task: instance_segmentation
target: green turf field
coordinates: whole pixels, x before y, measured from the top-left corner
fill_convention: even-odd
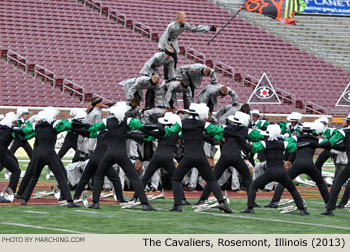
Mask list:
[[[101,200],[101,209],[94,210],[83,207],[76,209],[70,209],[56,205],[38,205],[30,204],[26,206],[14,205],[0,205],[0,212],[1,218],[0,225],[2,234],[13,234],[24,233],[28,234],[77,233],[109,233],[118,234],[122,233],[135,234],[141,233],[174,234],[188,233],[195,234],[208,234],[239,233],[243,234],[270,233],[350,233],[350,216],[349,209],[337,209],[333,217],[319,215],[324,209],[324,204],[317,191],[305,187],[302,192],[309,195],[305,200],[311,216],[300,216],[298,212],[281,215],[277,209],[255,208],[256,213],[252,215],[242,214],[238,212],[246,207],[246,198],[231,198],[230,207],[234,212],[230,214],[225,214],[217,209],[213,209],[200,213],[193,212],[192,206],[183,206],[183,213],[169,212],[173,202],[170,196],[167,200],[158,199],[152,204],[159,211],[145,212],[139,207],[127,211],[116,204],[111,205],[112,199],[107,200],[110,204],[105,206]],[[266,204],[271,198],[258,196],[263,193],[258,193],[257,202],[262,205]],[[190,202],[194,204],[197,200],[188,196]],[[40,178],[45,182],[45,171]],[[0,174],[1,181],[3,181],[4,170]],[[21,162],[22,168],[27,166]],[[186,194],[191,196],[191,192]]]

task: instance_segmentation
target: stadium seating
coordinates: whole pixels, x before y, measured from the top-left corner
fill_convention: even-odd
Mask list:
[[[337,100],[350,80],[350,74],[323,61],[276,37],[238,17],[226,28],[210,46],[206,44],[212,35],[187,33],[181,36],[179,43],[205,53],[206,59],[218,59],[234,68],[235,72],[246,73],[259,78],[263,72],[267,73],[275,87],[286,90],[296,95],[298,100],[306,102],[310,101],[327,108],[331,112]],[[187,12],[187,21],[192,24],[204,24],[221,26],[231,17],[228,12],[204,0],[198,1],[172,1],[168,0],[148,1],[137,0],[133,1],[113,0],[104,0],[103,7],[107,6],[122,12],[129,18],[140,21],[151,28],[153,33],[157,32],[159,37],[164,32],[166,25],[174,20],[176,11],[182,10]],[[335,88],[329,89],[329,83],[333,83]],[[313,92],[304,92],[307,90],[313,90]]]
[[[44,83],[37,78],[35,78],[10,64],[6,64],[4,61],[0,60],[0,80],[1,96],[0,94],[1,105],[6,106],[29,106],[42,107],[46,106],[67,107],[81,107],[82,105],[78,99],[73,97],[66,93],[62,93],[59,89],[50,87],[49,83]]]
[[[58,76],[68,79],[84,87],[86,93],[96,93],[114,101],[124,99],[122,88],[118,83],[125,79],[138,76],[144,62],[150,58],[157,50],[157,44],[133,32],[114,21],[108,19],[72,0],[64,1],[35,0],[29,1],[9,0],[0,5],[0,10],[5,16],[0,21],[3,35],[0,39],[1,49],[11,49],[27,57],[29,62],[42,65],[51,70]],[[208,47],[207,42],[212,34],[195,34],[187,32],[180,37],[180,46],[189,47],[204,53],[206,62],[212,64],[218,60],[234,68],[235,79],[240,79],[241,83],[233,82],[232,78],[227,78],[220,74],[218,75],[220,82],[234,88],[242,102],[246,101],[252,92],[251,88],[244,87],[243,82],[246,73],[257,82],[263,72],[267,73],[275,87],[296,95],[296,100],[302,101],[304,105],[310,100],[329,109],[334,104],[349,80],[349,75],[284,42],[238,18]],[[222,26],[228,19],[229,13],[203,0],[199,1],[140,1],[104,0],[102,6],[102,13],[107,15],[114,9],[125,14],[126,27],[137,27],[137,20],[150,27],[153,39],[159,38],[165,29],[167,24],[174,20],[176,10],[185,10],[188,14],[188,23]],[[283,112],[288,113],[294,110],[305,113],[305,109],[295,109],[295,103],[290,105],[286,101],[284,106],[265,106],[267,112]],[[339,76],[337,88],[328,91],[328,82],[336,80],[335,75]],[[331,93],[320,100],[316,99],[315,93],[306,92],[303,86],[320,94]],[[179,56],[179,65],[193,63],[193,61]],[[227,97],[219,105],[229,102]],[[208,80],[204,80],[204,85],[209,85]]]

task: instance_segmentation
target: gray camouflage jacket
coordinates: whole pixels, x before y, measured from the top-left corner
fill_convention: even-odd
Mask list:
[[[158,52],[153,55],[153,57],[148,60],[144,65],[140,72],[140,74],[144,75],[151,76],[154,74],[156,74],[160,75],[157,67],[164,66],[164,75],[168,77],[168,79],[176,78],[175,77],[174,60],[171,56],[168,60],[165,55],[165,52]]]
[[[210,101],[214,104],[215,108],[218,108],[218,98],[220,95],[219,91],[220,89],[223,85],[217,84],[219,85],[209,85],[202,89],[197,96],[197,103],[203,103],[208,104],[209,100]],[[235,91],[234,91],[229,87],[227,87],[228,91],[228,93],[227,95],[231,96],[232,102],[232,104],[234,104],[238,102],[238,97]]]
[[[189,106],[193,101],[192,98],[192,93],[190,88],[187,88],[187,90],[183,91],[180,89],[180,81],[174,81],[163,84],[161,87],[161,89],[164,99],[165,106],[169,108],[170,106],[169,102],[172,100],[173,100],[174,104],[177,104],[177,93],[183,93],[184,103],[185,104]]]
[[[206,65],[202,64],[196,63],[197,64],[193,64],[181,66],[177,69],[176,74],[176,79],[179,80],[184,80],[190,83],[196,88],[198,89],[204,76],[202,72],[202,71],[205,66]],[[211,79],[211,84],[216,84],[218,81],[217,77],[214,70],[212,68],[212,70],[208,77],[212,78]]]
[[[162,35],[159,41],[158,46],[159,50],[165,50],[165,48],[169,45],[173,46],[174,50],[175,49],[176,53],[179,53],[179,50],[177,38],[180,34],[186,30],[193,32],[200,33],[208,33],[210,29],[210,27],[205,25],[201,25],[195,26],[188,23],[181,25],[179,22],[175,21],[168,25],[165,31]]]

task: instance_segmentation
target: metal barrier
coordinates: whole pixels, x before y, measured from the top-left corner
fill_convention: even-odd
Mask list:
[[[190,58],[191,57],[198,61],[203,62],[201,63],[205,64],[205,54],[202,53],[192,48],[186,47],[185,57],[188,58]],[[198,55],[201,55],[201,57],[197,56]],[[194,53],[198,54],[196,56]],[[190,54],[190,57],[189,56]]]
[[[102,2],[98,0],[93,0],[95,1],[89,0],[85,0],[84,2],[84,6],[87,6],[87,3],[96,9],[98,9],[98,11],[100,14],[101,16],[102,10]],[[99,4],[99,5],[95,3],[96,2],[100,3]]]
[[[122,23],[124,23],[124,28],[126,28],[126,15],[114,9],[110,8],[109,7],[108,16],[109,21],[111,17],[117,19],[115,20],[119,20]],[[124,18],[121,18],[122,17]]]
[[[67,91],[67,89],[81,96],[82,98],[82,102],[84,102],[84,87],[82,87],[82,86],[75,83],[69,80],[65,79],[63,81],[62,92],[64,92],[65,88]],[[71,86],[66,84],[67,83],[71,84]],[[74,88],[75,87],[77,88]]]
[[[214,65],[215,63],[215,69],[218,69],[227,74],[232,76],[233,79],[234,77],[234,68],[218,60],[215,60]],[[231,70],[231,72],[229,71],[227,70]]]
[[[27,58],[11,50],[8,50],[7,55],[7,64],[10,63],[11,60],[17,62],[17,64],[19,64],[23,66],[24,66],[25,73],[27,70]],[[12,56],[15,55],[16,57]],[[21,59],[18,59],[19,58]],[[25,62],[22,62],[23,61]]]
[[[328,109],[324,107],[310,101],[307,101],[305,105],[305,112],[307,113],[308,110],[313,112],[314,113],[323,115],[321,114],[328,114]],[[319,108],[321,109],[320,110],[318,110],[314,108],[314,106]],[[322,110],[323,110],[324,113],[321,112],[323,111],[319,111]]]
[[[151,27],[145,25],[141,22],[135,20],[134,22],[133,20],[133,28],[132,30],[135,34],[135,30],[138,30],[142,32],[140,33],[148,34],[151,42],[152,40],[152,35],[151,37],[152,31]]]
[[[34,69],[34,78],[38,76],[38,75],[42,76],[51,81],[52,81],[53,87],[55,87],[55,81],[56,77],[55,73],[42,66],[38,64],[35,64]],[[39,70],[44,70],[43,72]],[[46,74],[49,73],[50,75]]]

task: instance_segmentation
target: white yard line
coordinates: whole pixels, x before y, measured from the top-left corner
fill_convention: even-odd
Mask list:
[[[77,212],[90,213],[94,213],[92,214],[98,213],[94,211],[82,210],[74,210]]]
[[[73,230],[63,229],[54,228],[38,226],[36,225],[30,225],[17,223],[1,222],[0,221],[0,225],[7,225],[12,226],[25,227],[37,229],[42,229],[56,231],[71,233],[75,233],[80,234],[87,233],[89,232],[82,232]]]
[[[249,216],[230,215],[228,214],[220,214],[204,212],[201,212],[201,214],[206,214],[210,215],[228,217],[232,218],[245,219],[262,221],[266,221],[275,222],[292,224],[301,225],[313,226],[320,227],[324,227],[337,229],[346,230],[350,230],[350,227],[337,226],[333,225],[322,224],[312,223],[298,221],[294,221],[275,219],[261,218],[252,216],[249,213]]]
[[[48,212],[44,212],[34,211],[25,211],[23,212],[29,213],[42,214],[50,214]]]

